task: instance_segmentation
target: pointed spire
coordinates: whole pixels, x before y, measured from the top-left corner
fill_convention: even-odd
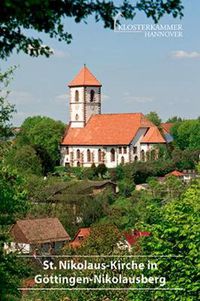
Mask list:
[[[78,74],[68,85],[69,87],[84,86],[101,86],[101,84],[91,72],[86,66],[86,64],[85,63],[83,67]]]

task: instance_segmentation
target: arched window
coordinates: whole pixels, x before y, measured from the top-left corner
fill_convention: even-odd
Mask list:
[[[75,92],[75,102],[79,102],[79,91],[77,89]]]
[[[138,156],[135,156],[134,161],[137,162],[138,160]]]
[[[146,154],[146,158],[148,162],[151,158],[150,154],[151,156],[150,151],[147,151]]]
[[[92,90],[90,92],[90,102],[93,102],[94,100],[95,92],[96,91]]]
[[[155,149],[152,149],[151,152],[150,156],[152,161],[156,160],[156,153]]]
[[[124,157],[122,155],[121,160],[121,164],[124,165],[125,161]]]
[[[80,167],[80,162],[78,161],[77,163],[77,167]]]
[[[115,160],[115,151],[112,147],[111,152],[111,162],[114,162]]]
[[[137,146],[134,146],[133,149],[133,154],[137,154]]]
[[[102,153],[100,148],[98,151],[98,162],[101,162],[102,160],[102,155],[101,157]]]
[[[87,151],[87,162],[91,162],[91,153],[89,149]]]
[[[75,116],[75,120],[78,121],[79,119],[79,115],[77,113]]]
[[[74,154],[72,150],[70,153],[70,159],[72,162],[74,158]]]
[[[77,159],[80,159],[80,151],[81,150],[77,149],[76,154]]]
[[[143,149],[141,152],[141,160],[144,161],[145,161],[145,153]]]

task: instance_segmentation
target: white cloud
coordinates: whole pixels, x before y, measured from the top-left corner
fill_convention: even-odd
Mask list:
[[[153,101],[153,97],[147,96],[134,96],[129,93],[130,92],[125,92],[124,94],[124,98],[126,103],[144,103],[151,102]]]
[[[192,52],[182,50],[178,50],[176,51],[172,51],[171,53],[171,57],[177,59],[182,59],[186,58],[191,59],[200,58],[200,51],[190,51]]]
[[[58,95],[55,97],[55,101],[58,103],[63,103],[64,102],[65,104],[67,100],[68,102],[69,94],[65,93],[67,94],[62,94]]]
[[[101,97],[102,101],[106,101],[106,100],[110,99],[110,96],[106,95],[107,94],[102,94]]]
[[[69,58],[70,56],[70,54],[66,51],[61,50],[57,49],[52,49],[53,55],[53,57],[60,58]]]
[[[31,93],[24,91],[17,91],[15,90],[13,91],[9,94],[8,98],[13,104],[20,105],[26,105],[27,103],[31,104],[29,103],[37,103],[40,101],[34,97]]]

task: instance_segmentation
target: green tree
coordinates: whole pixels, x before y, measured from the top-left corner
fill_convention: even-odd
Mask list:
[[[147,118],[148,119],[154,124],[157,126],[160,126],[161,123],[161,119],[156,112],[151,112],[145,115]]]
[[[45,173],[53,169],[53,167],[59,164],[60,155],[59,148],[59,144],[64,133],[65,125],[60,121],[56,121],[48,117],[34,116],[36,117],[28,117],[21,126],[21,130],[16,140],[16,146],[31,145],[35,149],[41,160],[43,168]]]
[[[41,175],[42,173],[42,168],[41,161],[34,148],[29,145],[25,145],[19,148],[12,148],[6,157],[6,161],[9,165],[14,167],[21,173],[28,174],[32,173],[37,175]]]
[[[168,123],[172,123],[184,121],[183,120],[182,118],[177,116],[174,116],[167,119],[169,120],[165,121]]]
[[[5,72],[1,72],[0,75],[0,143],[2,140],[6,140],[12,135],[11,128],[10,120],[15,110],[14,105],[13,105],[8,102],[8,98],[9,92],[8,87],[15,67],[11,68],[10,68]]]
[[[99,254],[97,255],[113,254],[113,250],[116,248],[116,244],[119,240],[121,236],[120,232],[119,231],[116,226],[109,222],[102,222],[95,225],[91,228],[91,234],[84,245],[83,244],[82,250],[83,254],[89,254],[94,255]]]
[[[199,179],[196,183],[190,186],[180,199],[176,199],[172,200],[163,206],[162,209],[157,211],[157,220],[150,224],[145,226],[152,234],[148,239],[143,242],[143,254],[169,255],[178,256],[173,258],[168,259],[160,257],[159,260],[159,275],[163,275],[167,277],[167,288],[181,288],[185,289],[181,293],[181,301],[194,301],[198,299],[198,289],[199,291],[198,278],[199,250],[200,246],[199,234],[200,220],[199,212],[200,208],[199,202],[200,196],[200,184]],[[161,300],[180,300],[180,291],[171,290],[166,292],[158,291],[150,295],[141,292],[141,293],[136,294],[134,300],[142,301]],[[155,214],[155,208],[153,208],[152,214]]]
[[[183,150],[183,151],[178,148],[175,148],[172,152],[172,161],[174,164],[175,168],[180,169],[178,170],[190,169],[194,169],[199,160],[200,149],[198,150],[193,150],[187,149]]]
[[[108,169],[107,168],[105,164],[103,163],[99,164],[96,168],[96,174],[101,177],[103,177],[106,173]]]
[[[95,17],[96,22],[102,20],[105,28],[113,28],[114,22],[114,17],[119,13],[121,13],[125,19],[133,19],[137,11],[141,11],[145,13],[148,18],[152,18],[156,23],[163,15],[167,14],[172,15],[174,18],[183,16],[183,6],[181,0],[157,1],[140,0],[133,4],[130,1],[124,0],[121,5],[115,5],[113,1],[96,1],[78,0],[74,1],[46,0],[41,2],[40,0],[29,0],[23,1],[17,0],[13,1],[7,0],[2,0],[1,5],[0,22],[1,26],[0,31],[0,57],[5,58],[11,54],[14,49],[18,52],[22,51],[31,55],[32,56],[44,55],[49,56],[52,52],[51,48],[44,45],[40,37],[32,37],[32,33],[28,33],[27,29],[35,30],[38,33],[43,32],[51,38],[56,38],[60,41],[65,41],[66,43],[70,43],[72,39],[72,35],[66,31],[64,20],[66,18],[73,18],[76,23],[83,21],[84,22],[91,16]]]
[[[200,120],[198,119],[196,120],[183,120],[185,121],[175,123],[173,127],[171,129],[171,133],[174,138],[175,142],[175,145],[179,147],[179,148],[183,150],[188,148],[191,149],[200,149]]]
[[[24,188],[24,183],[22,178],[15,172],[8,167],[0,165],[0,280],[0,293],[1,299],[6,301],[15,300],[13,296],[19,296],[18,286],[20,288],[20,282],[23,277],[27,275],[27,270],[19,259],[17,259],[16,255],[12,253],[8,254],[5,254],[4,249],[4,244],[9,242],[8,231],[17,218],[22,218],[26,214],[28,207],[27,194]]]

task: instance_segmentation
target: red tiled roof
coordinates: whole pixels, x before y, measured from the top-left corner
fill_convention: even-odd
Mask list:
[[[135,244],[140,237],[146,237],[150,236],[151,233],[150,232],[142,231],[135,230],[131,232],[126,232],[125,231],[124,236],[126,240],[131,246]]]
[[[167,176],[171,176],[172,175],[178,177],[180,177],[184,175],[185,174],[177,170],[175,170],[171,172],[166,175]]]
[[[85,65],[84,66],[80,71],[76,77],[68,84],[69,87],[78,86],[101,86],[101,84],[96,78]]]
[[[173,125],[173,123],[169,123],[171,122],[167,123],[161,123],[161,127],[162,127],[164,133],[170,133],[170,130]]]
[[[126,145],[130,144],[132,140],[135,136],[139,128],[147,128],[154,126],[142,113],[125,113],[123,114],[105,114],[93,115],[89,120],[84,128],[72,128],[70,127],[61,144],[64,145]],[[158,139],[157,143],[160,143],[161,138]],[[161,141],[164,143],[164,139]]]
[[[164,138],[157,127],[155,126],[151,127],[150,128],[147,132],[145,136],[143,138],[141,142],[142,143],[166,143],[165,139]]]
[[[76,233],[76,237],[79,236],[83,236],[85,238],[89,236],[91,231],[92,230],[88,227],[89,228],[80,228],[77,234]]]
[[[89,237],[91,230],[90,228],[80,228],[76,234],[74,239],[71,243],[70,241],[70,246],[73,248],[80,247],[83,242],[83,240],[84,242],[86,238]],[[78,238],[82,237],[81,238],[81,239]]]
[[[55,241],[62,241],[69,240],[70,238],[68,234],[65,230],[63,226],[57,218],[43,218],[39,219],[36,219],[18,220],[15,224],[11,229],[11,235],[14,237],[15,241],[23,243],[41,243]]]

